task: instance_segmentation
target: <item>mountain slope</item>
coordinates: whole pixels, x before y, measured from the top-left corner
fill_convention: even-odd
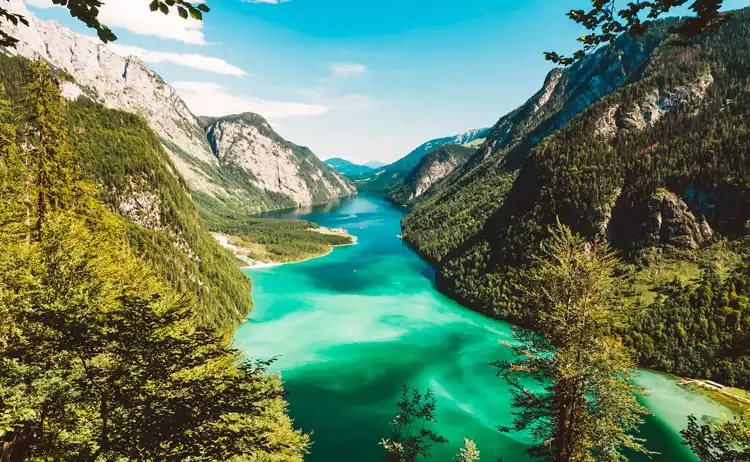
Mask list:
[[[673,248],[695,253],[721,235],[732,240],[750,231],[750,170],[748,121],[750,117],[749,67],[750,12],[743,10],[726,26],[687,48],[660,46],[669,22],[660,22],[643,38],[624,37],[565,71],[556,70],[549,74],[543,89],[521,107],[500,119],[477,154],[435,189],[403,221],[405,240],[438,266],[438,287],[473,307],[498,316],[522,320],[525,315],[512,283],[534,254],[547,229],[557,218],[584,235],[602,234],[627,257],[641,265]]]
[[[353,195],[356,191],[352,183],[324,164],[306,147],[299,146],[286,140],[277,134],[262,116],[250,113],[217,117],[198,117],[210,146],[223,172],[229,172],[245,182],[246,197],[252,193],[252,203],[248,203],[248,199],[226,201],[218,206],[200,199],[198,203],[202,204],[205,216],[210,217],[214,214],[226,215],[238,210],[250,213],[266,210],[325,203],[337,198]]]
[[[408,175],[417,165],[424,156],[438,147],[449,144],[455,145],[474,146],[481,144],[490,132],[489,128],[471,130],[458,135],[431,140],[422,144],[405,156],[395,162],[354,178],[357,185],[358,190],[384,193]]]
[[[133,56],[121,57],[109,47],[91,38],[76,33],[53,21],[41,21],[30,14],[21,0],[9,0],[10,9],[29,18],[29,27],[20,24],[9,28],[9,32],[20,39],[17,48],[9,51],[29,58],[40,57],[62,72],[72,77],[76,82],[66,82],[63,87],[64,95],[72,99],[82,94],[109,108],[125,110],[143,117],[159,138],[176,169],[186,181],[202,213],[210,215],[219,210],[225,213],[242,215],[291,206],[299,202],[296,195],[279,195],[277,187],[267,191],[265,187],[275,181],[263,177],[264,170],[252,171],[247,164],[238,169],[238,163],[221,161],[212,150],[201,122],[191,112],[176,92],[138,58]],[[300,162],[309,162],[306,154],[302,152]],[[349,192],[352,188],[342,183],[341,190]],[[315,197],[323,201],[324,194],[319,192]],[[341,195],[333,192],[328,199]],[[340,182],[330,179],[332,185]]]
[[[324,161],[324,163],[343,175],[349,177],[365,174],[373,170],[373,167],[363,165],[359,165],[342,158],[331,158]]]
[[[391,188],[386,194],[387,199],[399,205],[405,205],[419,198],[438,182],[449,175],[466,162],[476,152],[476,148],[450,144],[441,146],[422,157],[418,164],[406,177]]]
[[[71,141],[78,160],[92,183],[97,184],[103,201],[127,222],[128,245],[136,255],[151,263],[176,289],[193,294],[197,300],[198,318],[202,324],[226,333],[232,332],[252,308],[250,280],[242,274],[234,258],[211,237],[190,197],[185,180],[179,175],[157,136],[142,118],[126,112],[107,108],[82,96],[68,103]],[[19,102],[28,62],[25,58],[0,55],[0,82],[10,98]],[[64,85],[73,83],[68,76],[62,76]]]

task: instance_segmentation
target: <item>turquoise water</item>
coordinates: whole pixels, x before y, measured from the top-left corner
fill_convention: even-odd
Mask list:
[[[510,324],[486,318],[444,297],[432,285],[432,269],[399,240],[401,212],[382,200],[369,197],[360,197],[332,206],[273,215],[307,219],[328,227],[343,227],[358,238],[358,245],[337,248],[328,256],[298,264],[248,271],[255,283],[253,315],[236,333],[236,344],[251,358],[279,357],[274,366],[285,380],[291,414],[298,426],[312,434],[313,446],[306,460],[315,462],[382,461],[378,440],[389,435],[388,422],[395,416],[399,387],[405,383],[421,389],[432,388],[438,399],[436,430],[450,440],[433,451],[435,461],[451,461],[466,437],[476,440],[483,461],[493,461],[502,456],[505,462],[528,460],[522,453],[530,442],[524,434],[500,434],[495,427],[512,422],[509,389],[488,364],[507,353],[499,341],[512,340]],[[718,417],[727,410],[702,396],[689,393],[661,375],[643,372],[637,380],[651,392],[643,401],[655,413],[641,429],[652,450],[661,452],[651,460],[668,461],[688,461],[695,460],[680,443],[679,432],[691,412],[704,418]]]

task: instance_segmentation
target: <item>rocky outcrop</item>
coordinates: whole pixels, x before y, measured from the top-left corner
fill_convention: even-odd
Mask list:
[[[9,33],[19,39],[17,47],[6,52],[32,58],[39,57],[47,61],[65,77],[61,85],[65,98],[74,99],[83,95],[108,107],[127,111],[142,116],[159,137],[177,171],[186,181],[194,197],[199,197],[198,206],[206,215],[245,214],[302,204],[318,203],[355,192],[352,184],[321,165],[309,150],[292,145],[276,135],[269,137],[260,132],[273,132],[264,120],[265,128],[232,129],[220,138],[237,140],[239,144],[231,149],[213,150],[202,125],[173,88],[135,56],[121,56],[108,46],[89,37],[78,34],[54,21],[41,21],[32,15],[21,0],[9,0],[10,9],[28,18],[29,25],[9,26]],[[135,204],[125,204],[132,211]]]
[[[447,177],[463,164],[475,153],[476,149],[469,146],[453,145],[446,145],[438,148],[423,157],[415,168],[400,182],[388,191],[385,197],[395,203],[403,205],[418,199],[436,183]]]
[[[685,202],[672,192],[662,189],[652,196],[647,203],[649,217],[643,225],[646,229],[648,240],[647,245],[669,244],[679,247],[693,249],[697,248],[704,239],[713,235],[710,225],[703,220],[698,220],[689,209]]]
[[[68,82],[64,85],[63,94],[71,99],[83,94],[109,107],[128,111],[144,117],[152,128],[162,139],[181,173],[196,187],[210,194],[220,193],[222,188],[204,175],[201,170],[190,166],[181,158],[187,156],[202,162],[215,165],[216,161],[195,117],[173,88],[168,85],[138,58],[133,56],[124,57],[116,53],[108,46],[89,37],[78,34],[54,21],[42,21],[34,17],[20,0],[10,0],[10,8],[29,19],[29,27],[20,24],[9,32],[20,40],[15,49],[8,51],[30,58],[40,57],[75,79],[75,84]]]
[[[474,129],[458,135],[434,139],[426,142],[414,149],[409,154],[390,164],[365,173],[366,177],[357,179],[357,185],[360,190],[380,193],[386,192],[399,185],[409,173],[413,171],[424,157],[441,146],[456,145],[474,148],[483,144],[491,128]]]
[[[704,98],[713,80],[711,73],[706,73],[699,76],[693,84],[676,86],[668,88],[655,88],[650,91],[636,103],[624,108],[617,102],[604,109],[603,114],[596,123],[595,134],[608,139],[612,138],[619,130],[632,131],[639,131],[653,126],[668,112],[683,104],[698,102]]]
[[[492,156],[504,156],[520,146],[526,151],[539,141],[563,127],[577,115],[603,97],[617,90],[640,70],[654,49],[667,34],[662,29],[642,39],[632,40],[625,36],[618,38],[612,46],[602,48],[596,52],[566,69],[554,69],[549,72],[540,90],[519,107],[499,119],[490,132],[485,143],[480,147],[477,155],[466,165],[465,170],[472,168],[485,159]]]
[[[200,117],[213,152],[221,165],[235,167],[247,173],[254,185],[263,190],[288,197],[297,205],[307,205],[328,202],[335,198],[353,195],[356,191],[354,185],[340,174],[321,162],[308,148],[295,145],[279,136],[262,116],[251,113],[246,113],[218,118]]]

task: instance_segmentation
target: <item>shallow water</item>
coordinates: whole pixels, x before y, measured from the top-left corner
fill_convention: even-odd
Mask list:
[[[432,270],[398,238],[402,212],[379,198],[359,197],[333,206],[272,214],[276,217],[307,219],[328,227],[343,227],[360,239],[357,245],[338,248],[328,256],[298,264],[248,271],[255,283],[253,314],[237,333],[234,341],[249,357],[264,358],[279,356],[274,368],[282,373],[289,394],[290,412],[299,427],[312,434],[313,446],[306,460],[314,462],[382,461],[378,440],[389,435],[388,422],[395,416],[400,385],[405,384],[422,389],[431,388],[438,399],[436,430],[450,441],[433,449],[434,461],[451,461],[466,437],[473,438],[479,447],[482,461],[492,461],[501,456],[505,462],[529,460],[523,453],[530,443],[525,434],[500,434],[495,427],[512,423],[509,389],[488,364],[507,353],[499,340],[512,340],[510,324],[486,318],[446,298],[433,287]],[[679,432],[691,412],[705,419],[719,417],[728,410],[700,395],[690,393],[659,374],[642,372],[638,380],[651,394],[642,400],[656,415],[648,418],[640,434],[648,439],[649,449],[660,452],[650,460],[664,461],[695,461],[680,441]]]

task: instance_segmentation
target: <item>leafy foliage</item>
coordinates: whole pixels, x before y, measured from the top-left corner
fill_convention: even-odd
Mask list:
[[[535,440],[542,443],[527,450],[531,457],[551,461],[622,461],[622,448],[646,453],[642,440],[633,435],[648,411],[636,401],[635,395],[640,391],[632,382],[633,364],[613,330],[621,326],[625,320],[623,306],[617,296],[618,281],[613,277],[616,261],[601,241],[588,242],[565,227],[559,227],[543,245],[543,256],[535,259],[534,269],[528,272],[521,288],[527,303],[535,307],[534,332],[516,328],[514,334],[519,346],[506,345],[513,351],[513,359],[495,362],[498,372],[512,387],[514,405],[517,409],[514,427],[501,430],[528,430]],[[543,391],[530,390],[522,383],[530,377],[543,386]]]
[[[733,420],[726,420],[720,425],[700,425],[695,417],[691,415],[686,429],[681,431],[684,441],[699,458],[703,462],[745,462],[750,461],[750,411],[746,411]]]
[[[393,462],[413,462],[419,457],[428,458],[432,447],[435,443],[447,443],[446,439],[428,428],[428,424],[436,421],[435,411],[436,407],[436,401],[430,389],[424,394],[415,389],[410,390],[408,386],[404,385],[401,392],[401,398],[398,404],[399,411],[391,425],[394,431],[393,436],[389,439],[383,439],[380,444],[387,452],[386,460]]]
[[[71,16],[79,20],[90,28],[95,29],[100,40],[106,43],[118,39],[110,28],[100,22],[98,16],[104,0],[52,0],[53,4],[67,8]],[[152,0],[148,7],[153,12],[158,11],[166,15],[176,10],[180,18],[185,19],[191,18],[197,20],[202,20],[202,15],[209,12],[210,8],[204,4],[194,4],[187,0]],[[28,21],[21,15],[11,12],[5,8],[0,8],[0,25],[4,20],[15,25],[21,23],[28,26]],[[0,46],[13,47],[17,44],[18,40],[0,29]]]
[[[625,8],[617,10],[617,0],[592,0],[592,7],[588,10],[571,10],[568,14],[569,18],[590,32],[577,39],[583,46],[570,57],[561,56],[555,52],[545,52],[545,58],[558,64],[569,65],[585,57],[602,44],[611,43],[621,34],[626,33],[631,36],[642,36],[656,19],[674,9],[691,2],[689,8],[695,16],[686,18],[678,25],[670,28],[669,32],[680,36],[679,40],[672,41],[672,45],[684,45],[692,38],[714,30],[729,21],[731,14],[719,14],[723,0],[665,0],[628,2]]]
[[[0,320],[0,369],[0,439],[3,461],[42,460],[101,460],[302,461],[308,437],[294,430],[286,414],[281,379],[266,372],[269,362],[247,363],[210,329],[198,326],[191,295],[177,292],[146,262],[133,256],[121,218],[108,211],[73,160],[66,132],[67,110],[50,73],[42,63],[35,63],[30,69],[23,125],[17,125],[6,101],[0,104],[0,154]]]

